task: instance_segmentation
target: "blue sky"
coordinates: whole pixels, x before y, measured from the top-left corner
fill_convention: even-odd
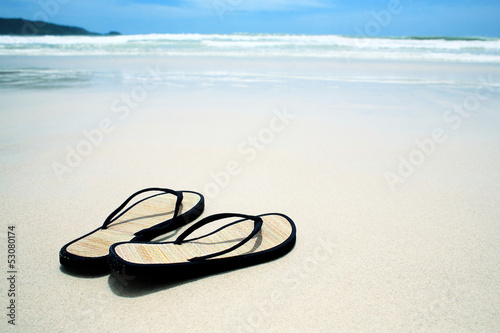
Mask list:
[[[32,20],[43,20],[56,23],[83,27],[90,31],[104,33],[114,29],[124,34],[159,33],[232,33],[237,32],[260,33],[331,34],[377,36],[471,36],[500,37],[500,0],[387,0],[383,1],[377,0],[242,0],[174,0],[170,1],[146,0],[2,0],[0,7],[0,17],[20,17]]]

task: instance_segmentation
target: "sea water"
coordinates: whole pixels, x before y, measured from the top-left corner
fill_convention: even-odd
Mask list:
[[[432,83],[447,84],[441,77],[437,78],[434,74],[424,75],[416,70],[409,74],[399,75],[405,62],[483,65],[495,66],[500,63],[500,38],[420,38],[416,37],[400,38],[365,38],[330,35],[228,34],[150,34],[143,35],[99,36],[0,36],[0,88],[49,88],[94,86],[109,87],[126,83],[136,84],[148,77],[148,66],[162,73],[155,78],[156,82],[175,87],[182,87],[196,84],[208,87],[216,82],[230,82],[244,86],[254,82],[279,85],[288,80],[298,80],[338,82]],[[359,62],[371,62],[400,63],[396,76],[386,72],[374,73],[354,73],[351,66],[348,71],[340,64]],[[328,71],[328,66],[334,62],[340,65]],[[311,64],[316,64],[316,71],[311,71]],[[290,65],[283,68],[285,62]]]
[[[421,38],[417,37],[399,38],[363,38],[332,35],[290,35],[256,34],[207,35],[197,34],[150,34],[147,35],[97,36],[50,36],[28,37],[4,36],[0,37],[0,55],[41,55],[58,56],[89,55],[146,55],[169,56],[230,56],[287,57],[336,58],[388,60],[421,60],[444,61],[481,62],[500,63],[500,38]]]

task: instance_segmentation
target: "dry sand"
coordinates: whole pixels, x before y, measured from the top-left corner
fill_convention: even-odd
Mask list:
[[[159,65],[165,76],[185,73],[157,86],[125,116],[125,108],[113,113],[112,106],[141,83],[138,79],[118,85],[59,89],[1,89],[0,138],[3,270],[6,277],[7,226],[15,225],[18,272],[16,329],[25,332],[134,332],[139,331],[212,332],[449,331],[500,331],[500,133],[499,66],[471,64],[295,61],[268,63],[263,61],[216,59],[207,64],[189,58],[170,65],[166,60]],[[292,217],[297,226],[297,245],[290,254],[274,262],[183,283],[140,286],[113,276],[81,277],[62,272],[58,260],[58,250],[67,242],[97,227],[130,193],[152,185],[198,191],[206,195],[205,215],[221,212],[261,213],[280,212]],[[99,128],[103,119],[106,131],[100,143],[87,147],[83,132]],[[68,161],[68,150],[79,148],[88,155]],[[3,277],[1,302],[5,313],[8,300]],[[235,70],[251,72],[245,80],[233,78]],[[129,65],[140,73],[147,62]],[[250,79],[274,70],[272,78]],[[394,187],[387,181],[388,177],[400,177]],[[452,112],[460,104],[467,116]],[[4,313],[0,327],[10,326]],[[227,169],[231,160],[239,167]],[[65,166],[62,173],[53,170]]]

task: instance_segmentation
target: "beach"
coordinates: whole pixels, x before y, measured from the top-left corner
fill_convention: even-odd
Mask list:
[[[301,51],[299,36],[283,45],[281,38],[185,37],[152,51],[148,39],[119,36],[93,44],[72,40],[60,48],[61,40],[42,40],[37,48],[30,39],[0,42],[0,141],[2,246],[7,249],[8,227],[14,227],[16,251],[16,328],[23,331],[52,332],[122,331],[265,332],[439,331],[443,332],[498,331],[500,327],[500,208],[498,204],[500,197],[500,54],[494,43],[477,52],[477,45],[445,43],[423,46],[413,41],[396,41],[380,51],[366,41],[330,50],[328,42],[344,45],[345,41],[319,39]],[[134,284],[134,277],[82,276],[61,269],[58,254],[64,244],[98,227],[131,193],[150,186],[201,192],[207,199],[203,216],[225,212],[251,214],[284,213],[297,225],[297,244],[285,257],[265,264],[179,283]],[[0,300],[8,315],[9,298],[5,295]],[[0,327],[13,328],[5,314]],[[10,288],[7,272],[1,290]],[[3,263],[7,263],[8,250],[3,251]]]

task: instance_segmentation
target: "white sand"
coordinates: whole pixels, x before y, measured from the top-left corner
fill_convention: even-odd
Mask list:
[[[113,102],[132,91],[141,81],[127,80],[127,72],[139,73],[155,61],[121,59],[105,71],[117,70],[123,83],[79,88],[34,90],[24,89],[0,90],[0,142],[3,263],[5,263],[7,225],[17,226],[18,290],[16,328],[23,332],[90,331],[254,332],[373,331],[500,331],[500,173],[500,114],[499,67],[480,64],[339,62],[296,60],[279,61],[190,58],[159,61],[159,69],[173,80],[157,85],[123,120],[110,109]],[[57,253],[65,243],[97,227],[131,192],[151,186],[193,190],[206,194],[206,215],[221,212],[261,213],[282,212],[297,222],[297,245],[289,255],[271,263],[175,285],[153,285],[140,288],[111,276],[85,278],[61,273]],[[52,163],[66,164],[68,146],[75,150],[86,139],[82,131],[98,128],[102,119],[109,119],[114,126],[77,166],[57,176]],[[401,156],[408,160],[418,147],[414,140],[427,141],[437,128],[446,138],[392,189],[384,177],[388,171],[397,174]],[[477,101],[469,117],[442,118],[457,105]],[[84,60],[60,58],[56,66],[93,67]],[[473,99],[481,77],[488,79],[496,83],[480,91],[487,97]],[[276,109],[296,116],[282,125],[276,118]],[[6,279],[2,280],[2,308],[7,307]],[[259,149],[252,148],[252,138],[261,134]],[[226,178],[230,160],[239,168]],[[261,81],[264,74],[273,72],[268,82]],[[0,327],[9,326],[4,314]],[[246,81],[234,73],[247,73]]]

